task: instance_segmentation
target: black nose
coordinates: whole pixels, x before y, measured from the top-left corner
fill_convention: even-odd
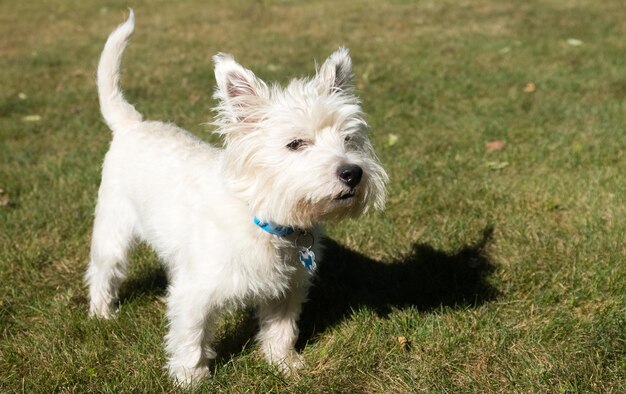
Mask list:
[[[359,184],[362,177],[363,172],[362,168],[357,165],[351,164],[344,164],[338,168],[337,172],[337,176],[347,185],[352,188]]]

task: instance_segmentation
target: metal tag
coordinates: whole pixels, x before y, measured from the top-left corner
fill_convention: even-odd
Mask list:
[[[316,268],[315,255],[313,251],[308,248],[300,246],[299,249],[299,260],[308,272],[314,272]]]

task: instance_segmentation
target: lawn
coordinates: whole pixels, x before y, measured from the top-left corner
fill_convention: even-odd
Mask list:
[[[253,340],[256,320],[250,311],[240,311],[220,321],[212,377],[199,388],[205,392],[486,393],[626,393],[626,92],[626,8],[622,0],[470,1],[198,1],[1,1],[0,7],[0,392],[48,393],[53,392],[177,392],[163,368],[165,276],[154,254],[142,245],[133,255],[132,270],[123,289],[119,317],[113,321],[88,320],[86,290],[83,283],[102,159],[111,137],[99,114],[95,84],[95,67],[107,34],[125,19],[128,5],[135,9],[138,27],[124,59],[123,86],[128,98],[148,118],[175,122],[208,142],[220,144],[211,127],[214,81],[210,56],[219,51],[229,52],[264,79],[285,82],[293,76],[310,75],[318,64],[341,44],[351,48],[359,91],[375,147],[390,176],[386,211],[328,226],[327,258],[302,316],[299,346],[309,367],[297,377],[285,378],[264,362]]]

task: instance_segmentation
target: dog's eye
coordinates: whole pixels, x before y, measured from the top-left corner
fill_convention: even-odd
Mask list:
[[[347,144],[349,142],[351,141],[351,136],[349,135],[345,137],[344,140]]]
[[[291,150],[296,151],[302,148],[305,144],[305,142],[301,139],[296,139],[292,141],[291,141],[286,147]]]

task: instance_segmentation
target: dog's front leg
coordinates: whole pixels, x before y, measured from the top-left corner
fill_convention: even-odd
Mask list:
[[[168,306],[169,330],[166,336],[166,347],[169,357],[167,367],[171,376],[180,383],[186,385],[194,383],[209,374],[208,362],[217,356],[210,344],[213,337],[213,324],[218,310],[212,292],[205,289],[190,290],[194,288],[187,283],[173,281],[168,298]]]
[[[304,366],[304,361],[294,348],[299,333],[297,322],[301,312],[301,307],[306,298],[309,286],[309,278],[301,277],[293,280],[292,286],[286,295],[282,298],[269,300],[259,305],[258,314],[260,329],[257,339],[268,362],[278,366],[283,373],[289,374]]]

